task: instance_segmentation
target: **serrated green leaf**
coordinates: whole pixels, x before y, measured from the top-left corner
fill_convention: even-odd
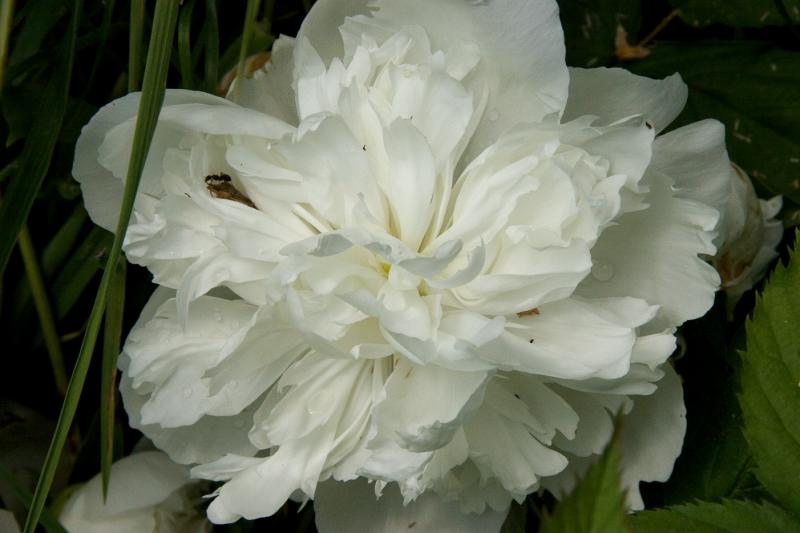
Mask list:
[[[566,57],[568,65],[578,67],[596,67],[608,65],[614,61],[615,39],[618,25],[622,25],[629,34],[634,35],[638,32],[641,18],[641,3],[637,0],[563,0],[559,2],[561,21],[564,29],[567,52]]]
[[[800,0],[670,0],[671,4],[679,10],[679,15],[686,23],[696,27],[702,27],[714,24],[720,24],[738,27],[759,27],[784,25],[788,23],[796,24],[800,23]],[[782,7],[777,4],[782,3]]]
[[[675,127],[706,118],[717,118],[726,125],[726,142],[731,158],[749,173],[765,193],[782,194],[800,204],[800,72],[797,53],[759,42],[731,41],[732,42],[658,43],[648,58],[630,65],[630,69],[638,74],[660,78],[678,71],[690,88],[687,106],[676,122]]]
[[[795,517],[769,502],[758,503],[747,501],[734,501],[730,500],[719,503],[702,502],[637,513],[627,520],[632,533],[791,533],[800,531],[800,524]]]
[[[753,454],[756,476],[773,496],[787,509],[800,516],[800,410],[800,321],[800,259],[795,249],[788,267],[779,264],[757,302],[753,317],[747,324],[747,350],[742,356],[742,391],[740,397],[744,422],[744,432]]]
[[[562,500],[556,507],[552,515],[543,514],[539,533],[620,533],[627,530],[624,524],[625,510],[625,496],[621,486],[619,471],[620,453],[616,435],[609,444],[598,462],[591,467],[572,493]]]

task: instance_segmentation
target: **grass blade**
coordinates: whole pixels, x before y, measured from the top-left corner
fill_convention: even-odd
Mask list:
[[[177,30],[178,52],[178,60],[181,77],[181,86],[186,89],[194,89],[193,72],[193,64],[191,48],[191,24],[195,0],[189,0],[181,7]]]
[[[19,481],[15,476],[4,467],[0,465],[0,478],[6,483],[14,497],[23,504],[26,508],[30,508],[32,497],[30,493]],[[50,512],[46,508],[42,513],[41,523],[47,533],[68,533],[66,530]]]
[[[17,173],[11,180],[0,208],[0,272],[4,271],[14,245],[31,208],[35,197],[48,171],[67,105],[82,0],[74,0],[69,29],[66,33],[64,46],[60,48],[65,56],[58,63],[46,87],[43,101],[48,103],[38,107],[30,132],[20,157],[20,165]]]
[[[118,262],[116,274],[113,279],[109,291],[108,304],[105,313],[101,376],[100,421],[100,446],[101,472],[103,495],[105,500],[107,492],[114,452],[116,393],[116,365],[118,354],[120,353],[125,295],[126,265],[124,258]]]
[[[25,271],[39,319],[46,349],[50,359],[50,363],[58,392],[63,398],[67,388],[67,377],[61,344],[39,264],[27,225],[24,225],[19,235],[18,244],[23,260]]]
[[[178,15],[178,0],[157,0],[153,26],[144,74],[142,95],[138,113],[122,203],[114,240],[88,322],[86,331],[51,443],[35,492],[31,508],[24,527],[24,533],[33,533],[45,503],[80,397],[94,350],[117,264],[121,256],[122,243],[128,224],[141,175],[163,101],[172,42]]]
[[[205,37],[205,91],[213,93],[219,81],[219,64],[220,60],[219,47],[219,30],[216,0],[206,0],[206,21],[207,31]]]
[[[243,77],[245,66],[245,61],[254,29],[260,4],[260,0],[248,0],[244,25],[244,30],[242,36],[237,67],[237,80]],[[240,84],[237,83],[234,87],[234,93],[233,97],[234,101],[238,101],[239,88]]]
[[[129,55],[128,68],[128,92],[132,92],[138,90],[140,85],[143,51],[143,41],[145,10],[145,0],[131,0],[130,5]]]
[[[8,53],[8,47],[10,39],[11,28],[13,20],[14,0],[3,0],[0,4],[0,93],[1,95],[5,79],[5,70]]]

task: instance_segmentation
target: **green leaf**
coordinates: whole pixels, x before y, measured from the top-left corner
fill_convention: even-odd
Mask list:
[[[634,35],[638,32],[641,18],[641,3],[637,0],[561,0],[560,5],[560,16],[564,30],[567,49],[567,64],[576,67],[594,67],[610,65],[614,60],[615,40],[618,25],[622,25],[629,34]]]
[[[726,125],[726,140],[731,159],[744,168],[762,188],[762,193],[781,194],[800,204],[800,72],[797,53],[761,43],[733,41],[729,42],[659,43],[647,59],[631,64],[631,71],[659,78],[679,71],[690,88],[688,103],[675,125],[682,125],[705,118],[717,118]]]
[[[789,533],[800,531],[800,523],[797,519],[776,506],[767,502],[759,503],[747,501],[725,501],[721,504],[703,502],[638,513],[627,519],[632,533],[759,533],[763,532],[778,533]]]
[[[695,27],[702,27],[713,24],[720,24],[738,27],[760,27],[782,25],[787,23],[800,24],[800,0],[670,0],[671,4],[679,10],[679,16],[687,23]]]
[[[50,31],[54,29],[62,17],[69,13],[65,6],[66,2],[53,2],[49,0],[35,0],[27,3],[22,10],[24,14],[22,25],[17,34],[9,60],[9,64],[16,65],[21,63],[40,51],[46,37]]]
[[[172,42],[178,14],[178,0],[158,0],[155,7],[155,15],[144,76],[142,94],[138,112],[122,202],[114,240],[87,325],[86,331],[43,468],[36,487],[32,504],[24,528],[24,533],[33,533],[48,495],[64,445],[76,412],[91,361],[118,262],[121,256],[122,242],[127,229],[142,172],[163,101]]]
[[[740,397],[744,421],[744,431],[754,458],[756,476],[773,496],[787,509],[800,516],[800,415],[800,331],[797,326],[800,313],[800,260],[796,248],[788,267],[779,264],[762,294],[758,299],[752,320],[747,323],[747,350],[742,356],[742,391]]]
[[[583,480],[579,482],[575,490],[557,505],[552,515],[543,514],[539,533],[619,533],[627,530],[624,525],[625,509],[625,497],[620,482],[619,469],[620,455],[617,434],[612,440],[597,463],[590,467]]]
[[[67,315],[82,295],[101,267],[101,260],[107,255],[112,243],[112,234],[98,227],[92,227],[86,238],[74,252],[60,270],[51,285],[53,294],[56,317],[61,320]]]
[[[20,159],[19,169],[11,180],[0,208],[0,272],[4,271],[15,242],[32,206],[35,197],[47,173],[59,133],[66,108],[75,51],[75,46],[82,1],[75,0],[69,27],[66,33],[64,44],[61,48],[63,57],[58,61],[45,90],[43,101],[48,105],[38,105],[30,134],[26,140]]]

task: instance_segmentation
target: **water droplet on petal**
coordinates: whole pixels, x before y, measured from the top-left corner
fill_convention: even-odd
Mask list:
[[[500,115],[498,111],[495,109],[493,109],[488,112],[488,119],[493,122],[498,120]]]
[[[222,322],[223,318],[223,316],[220,310],[218,309],[214,309],[212,313],[212,316],[216,322]]]
[[[310,398],[307,404],[307,410],[310,415],[318,414],[322,412],[326,409],[330,402],[330,394],[324,391],[318,391]]]
[[[183,389],[183,394],[185,398],[189,398],[191,397],[193,392],[191,387],[187,387]]]
[[[218,270],[214,273],[214,274],[217,280],[218,281],[225,280],[230,278],[231,274],[230,270],[223,268]]]
[[[602,261],[596,261],[593,265],[591,271],[592,276],[597,280],[602,282],[611,280],[614,275],[614,267],[609,263]]]

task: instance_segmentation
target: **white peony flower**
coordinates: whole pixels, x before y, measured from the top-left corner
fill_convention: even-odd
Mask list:
[[[701,256],[714,256],[718,218],[730,195],[730,170],[721,123],[708,120],[658,135],[682,109],[688,92],[678,75],[654,81],[617,69],[567,69],[556,3],[550,0],[318,0],[296,37],[276,41],[270,65],[252,79],[239,80],[228,100],[192,91],[168,90],[124,245],[128,260],[149,268],[159,286],[130,335],[120,359],[123,397],[130,421],[176,461],[195,465],[193,476],[223,482],[208,510],[217,524],[272,515],[290,498],[313,498],[322,532],[423,530],[498,531],[510,503],[544,487],[560,494],[611,438],[613,413],[625,411],[622,475],[632,508],[642,508],[639,481],[666,481],[682,445],[686,422],[680,380],[666,361],[674,349],[676,326],[702,315],[711,306],[720,276]],[[104,106],[84,130],[76,150],[74,170],[93,221],[110,230],[116,221],[139,98],[135,93]],[[363,494],[385,495],[371,503]]]
[[[211,531],[210,525],[198,511],[196,503],[191,499],[199,499],[200,495],[186,468],[172,462],[164,453],[157,451],[143,451],[123,458],[112,465],[107,496],[104,503],[100,473],[75,491],[66,502],[59,515],[59,521],[69,533],[106,533],[110,531],[117,533],[202,533]]]

